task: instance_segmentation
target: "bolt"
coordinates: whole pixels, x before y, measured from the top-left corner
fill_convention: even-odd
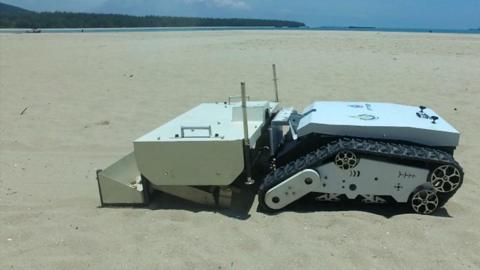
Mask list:
[[[307,178],[303,181],[305,181],[305,184],[309,185],[313,183],[313,179],[311,178]]]

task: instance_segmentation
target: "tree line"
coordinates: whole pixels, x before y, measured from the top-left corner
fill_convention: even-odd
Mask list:
[[[184,17],[156,16],[144,16],[142,17],[136,16],[109,14],[83,13],[61,12],[34,12],[21,9],[15,10],[0,7],[0,28],[101,28],[134,27],[217,27],[215,26],[246,27],[252,26],[259,27],[302,27],[306,25],[300,22],[279,20],[249,19],[231,18],[206,18]]]

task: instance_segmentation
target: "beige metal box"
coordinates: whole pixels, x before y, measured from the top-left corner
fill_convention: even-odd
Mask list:
[[[231,184],[241,173],[244,169],[243,150],[243,131],[241,103],[203,103],[134,141],[134,152],[139,170],[153,185],[216,185],[223,186]],[[249,140],[254,143],[259,137],[267,116],[276,109],[277,104],[266,101],[247,102]]]
[[[134,152],[129,154],[105,169],[97,172],[97,177],[102,205],[135,204],[143,204],[148,203],[148,187],[145,182],[146,178],[152,188],[179,196],[187,195],[195,197],[194,201],[201,202],[215,203],[209,193],[190,188],[186,186],[229,186],[244,170],[244,140],[243,117],[241,103],[237,102],[233,103],[203,103],[134,141]],[[269,116],[277,109],[278,103],[262,101],[247,102],[246,107],[248,122],[248,137],[253,149]]]

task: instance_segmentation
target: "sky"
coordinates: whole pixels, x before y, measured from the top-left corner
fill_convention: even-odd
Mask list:
[[[453,29],[480,28],[480,0],[0,0],[5,3],[36,11],[58,11],[116,13],[134,15],[156,15],[181,16],[256,18],[294,20],[303,22],[312,27],[319,26],[364,26],[410,28]]]

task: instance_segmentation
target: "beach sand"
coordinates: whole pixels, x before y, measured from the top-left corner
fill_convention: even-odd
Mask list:
[[[196,32],[69,34],[0,34],[0,269],[480,269],[480,167],[480,35],[452,34],[296,31],[208,31]],[[291,208],[276,215],[267,215],[257,212],[255,202],[246,216],[200,208],[177,201],[156,201],[151,209],[100,208],[95,173],[96,169],[104,168],[132,150],[132,140],[201,102],[224,101],[229,96],[238,95],[241,81],[246,81],[248,94],[255,99],[273,99],[273,89],[271,63],[276,63],[279,78],[280,98],[284,105],[301,109],[314,100],[357,100],[425,105],[432,108],[461,131],[461,144],[454,155],[466,172],[464,186],[435,217],[396,212],[395,207],[317,204]]]

